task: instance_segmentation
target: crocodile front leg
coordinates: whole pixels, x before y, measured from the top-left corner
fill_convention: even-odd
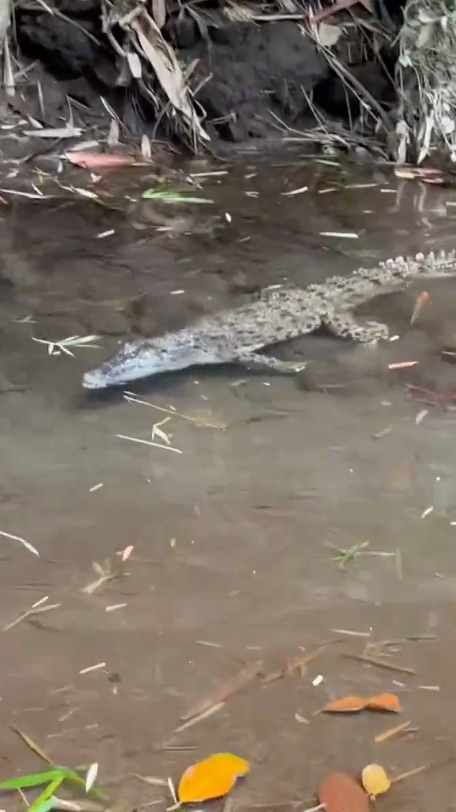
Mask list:
[[[370,320],[357,319],[351,312],[345,310],[340,311],[335,308],[327,311],[322,320],[325,325],[334,333],[339,337],[350,338],[358,342],[371,346],[375,346],[379,340],[385,340],[389,338],[389,329],[386,324]]]
[[[303,369],[305,366],[305,362],[291,362],[283,361],[272,356],[270,356],[260,353],[246,351],[246,352],[238,354],[234,360],[239,363],[248,366],[257,366],[270,368],[283,373],[293,373]]]

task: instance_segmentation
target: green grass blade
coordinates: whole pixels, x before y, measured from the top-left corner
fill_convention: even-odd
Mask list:
[[[64,780],[64,776],[61,775],[50,782],[29,807],[27,812],[43,812],[43,809],[50,810],[54,808],[54,802],[51,797]],[[51,805],[49,807],[49,801]]]
[[[39,806],[33,807],[33,812],[50,812],[56,808],[55,801],[52,797],[42,801]],[[29,811],[32,807],[29,807],[28,810]]]
[[[176,204],[182,203],[199,204],[213,204],[213,201],[209,199],[192,196],[186,191],[182,191],[178,190],[170,191],[159,189],[150,188],[142,192],[141,197],[144,199],[158,200],[165,203]]]
[[[39,773],[26,775],[0,782],[0,790],[15,790],[38,786],[54,780],[62,775],[62,768],[56,767],[54,769]]]
[[[85,794],[85,784],[86,786],[85,778],[82,778],[76,771],[69,768],[59,768],[65,772],[64,776],[65,780],[83,789]],[[107,797],[106,794],[99,790],[94,787],[93,786],[87,794],[89,798],[90,797],[95,798],[99,800],[106,800]],[[85,770],[88,768],[84,768]]]

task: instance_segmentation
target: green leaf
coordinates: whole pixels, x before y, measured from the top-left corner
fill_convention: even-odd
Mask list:
[[[161,189],[150,188],[142,192],[141,197],[144,199],[158,200],[165,203],[176,204],[184,203],[197,204],[213,204],[213,201],[205,198],[194,197],[185,190],[177,190],[169,191]]]
[[[55,802],[53,798],[49,798],[42,801],[39,806],[32,805],[34,807],[29,807],[28,810],[33,809],[33,812],[50,812],[55,809],[56,809]]]
[[[0,782],[0,790],[14,790],[38,786],[54,780],[62,776],[62,768],[56,767],[54,769],[39,773],[26,775]]]
[[[85,778],[81,777],[76,771],[69,768],[60,768],[65,770],[65,780],[66,780],[83,789],[85,794]],[[87,795],[90,797],[96,798],[100,800],[106,800],[107,797],[106,794],[94,787],[92,787]],[[80,768],[78,767],[77,769],[87,770],[87,767]]]
[[[60,776],[51,781],[28,808],[28,812],[47,812],[54,808],[54,802],[51,797],[64,780],[64,776],[60,774]]]

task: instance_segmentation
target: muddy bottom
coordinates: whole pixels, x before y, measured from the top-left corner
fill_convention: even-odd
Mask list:
[[[431,301],[411,328],[410,317],[421,285],[371,304],[369,312],[387,319],[400,338],[372,352],[324,335],[307,337],[282,353],[309,359],[318,381],[232,367],[196,369],[130,387],[146,405],[126,400],[121,391],[88,397],[81,387],[82,373],[109,355],[128,336],[149,335],[180,326],[200,314],[240,302],[256,288],[288,278],[301,285],[405,252],[453,247],[455,193],[399,182],[378,170],[350,170],[323,162],[309,166],[285,155],[282,160],[237,165],[207,180],[204,191],[216,201],[210,217],[200,206],[183,229],[158,225],[148,200],[120,213],[82,201],[19,201],[13,210],[2,210],[0,229],[1,258],[0,532],[27,539],[39,552],[39,558],[5,534],[1,540],[0,623],[2,629],[2,779],[43,767],[13,728],[30,735],[56,764],[96,763],[115,800],[125,799],[131,808],[170,806],[169,790],[134,777],[176,778],[187,765],[213,752],[231,751],[252,761],[251,775],[233,792],[234,807],[313,806],[316,783],[325,770],[339,767],[358,773],[368,762],[380,762],[394,775],[428,763],[434,767],[396,785],[380,803],[391,809],[454,809],[452,767],[440,766],[454,754],[456,715],[453,706],[456,487],[454,441],[456,428],[453,410],[411,400],[406,383],[451,389],[456,379],[451,364],[441,362],[440,348],[453,346],[455,282],[425,284]],[[378,694],[397,693],[402,714],[315,715],[329,699],[347,694]],[[259,660],[259,672],[215,712],[179,733],[174,732],[199,700],[211,700],[213,690]],[[54,342],[75,334],[98,334],[100,348],[82,347],[55,355],[35,339]],[[332,642],[304,667],[273,680],[294,658]],[[377,734],[408,720],[413,731],[376,743]],[[101,569],[118,575],[93,588]],[[390,370],[387,363],[413,361],[416,366]],[[372,655],[383,667],[345,655]],[[121,572],[118,552],[133,547]],[[396,642],[387,649],[365,647],[385,640]]]

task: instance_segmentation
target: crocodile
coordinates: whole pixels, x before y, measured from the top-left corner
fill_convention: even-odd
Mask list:
[[[83,387],[87,389],[102,389],[123,384],[160,373],[181,370],[192,366],[231,363],[260,366],[281,371],[289,371],[294,366],[261,352],[264,348],[302,336],[324,326],[337,336],[351,339],[372,347],[390,336],[387,324],[356,318],[353,313],[355,308],[375,297],[406,287],[407,283],[417,278],[434,278],[456,276],[456,250],[412,257],[389,259],[370,269],[360,268],[346,277],[332,276],[323,283],[300,288],[288,284],[272,286],[261,291],[255,300],[236,308],[222,311],[201,318],[182,329],[149,339],[142,339],[125,344],[114,357],[83,375]]]

